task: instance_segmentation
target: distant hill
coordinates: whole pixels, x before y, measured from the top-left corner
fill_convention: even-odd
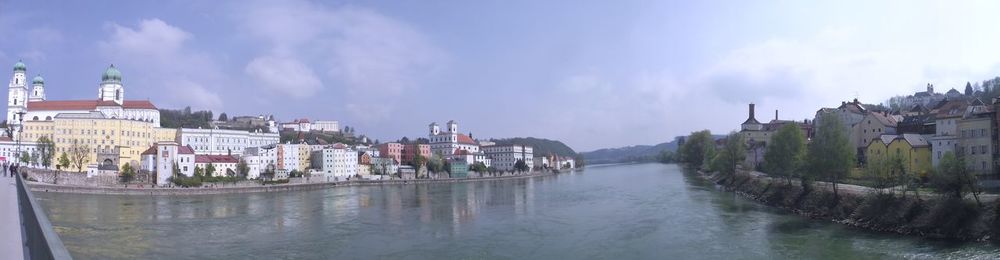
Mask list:
[[[571,148],[560,141],[540,138],[528,137],[515,137],[517,138],[495,139],[490,139],[498,145],[523,145],[532,146],[534,156],[542,156],[551,154],[560,155],[558,156],[576,157],[577,153]]]
[[[180,110],[163,109],[159,109],[161,126],[165,128],[203,128],[207,129],[210,128],[210,123],[213,119],[212,111],[192,111],[190,107],[186,107]]]
[[[675,152],[678,148],[678,136],[672,141],[666,142],[655,145],[639,145],[616,148],[606,148],[593,151],[580,153],[588,163],[593,164],[624,163],[629,162],[650,162],[655,161],[660,152],[667,150]],[[714,135],[715,139],[720,139],[726,137],[723,135]]]

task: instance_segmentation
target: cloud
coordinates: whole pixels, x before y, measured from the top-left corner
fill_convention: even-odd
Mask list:
[[[237,18],[249,34],[268,44],[263,52],[248,63],[245,71],[259,81],[254,83],[271,90],[280,89],[286,95],[293,98],[307,98],[311,96],[306,93],[328,90],[345,97],[344,108],[362,118],[371,119],[385,118],[392,110],[394,101],[406,92],[422,86],[421,82],[441,69],[445,55],[420,31],[405,23],[365,8],[355,7],[329,7],[308,2],[297,2],[290,3],[256,2],[247,5]],[[288,82],[267,75],[280,70],[297,74],[301,84]],[[375,107],[368,103],[357,102],[373,95],[377,95],[384,100]],[[286,68],[261,66],[261,61],[285,61]],[[313,71],[322,73],[313,75]]]
[[[315,74],[312,69],[305,64],[297,60],[289,58],[282,58],[271,56],[262,56],[254,59],[246,66],[245,73],[256,80],[263,86],[295,98],[306,98],[312,96],[323,87],[319,78]]]
[[[126,95],[134,98],[151,97],[172,106],[194,106],[200,108],[219,110],[223,109],[223,101],[218,93],[230,82],[214,59],[208,54],[188,45],[195,38],[192,34],[158,19],[146,19],[139,22],[135,28],[114,23],[105,26],[109,32],[108,38],[97,43],[100,53],[122,71],[126,87]]]

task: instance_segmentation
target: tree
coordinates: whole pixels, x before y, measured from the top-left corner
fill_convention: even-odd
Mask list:
[[[242,158],[241,158],[238,163],[236,168],[240,178],[246,178],[250,170],[248,165],[246,161]]]
[[[68,168],[70,165],[70,160],[68,157],[66,152],[62,152],[58,160],[58,166],[62,169]]]
[[[869,161],[866,166],[865,171],[866,178],[872,182],[872,188],[875,188],[877,193],[881,194],[886,192],[893,193],[893,188],[897,186],[902,181],[905,174],[905,170],[903,166],[902,159],[894,156],[890,158],[874,158]]]
[[[734,176],[738,170],[738,166],[745,160],[746,150],[746,142],[744,136],[736,132],[732,132],[726,137],[723,149],[717,152],[712,162],[713,169],[718,171],[726,176]]]
[[[965,88],[964,93],[967,96],[972,96],[974,92],[970,82],[967,82],[967,84]]]
[[[194,176],[200,178],[204,176],[205,175],[204,170],[204,169],[199,166],[195,166],[194,171]]]
[[[764,155],[765,164],[765,168],[769,174],[785,178],[788,184],[791,184],[791,178],[798,176],[805,163],[806,147],[804,135],[797,125],[790,123],[783,126],[773,135]]]
[[[518,171],[518,172],[522,172],[530,170],[530,169],[527,164],[524,160],[517,160],[514,165],[514,169]]]
[[[811,144],[808,148],[807,158],[812,174],[817,174],[824,177],[833,183],[834,198],[839,200],[838,185],[839,180],[847,176],[855,162],[855,149],[850,143],[841,119],[832,113],[828,113],[821,115],[816,132]]]
[[[487,171],[487,166],[482,162],[476,162],[471,165],[470,166],[470,170],[473,171],[480,173],[483,173]]]
[[[55,144],[51,139],[46,136],[38,137],[36,150],[39,156],[41,165],[47,168],[51,166],[54,154],[54,150]]]
[[[224,112],[220,114],[218,118],[218,121],[222,121],[223,122],[228,121],[228,115]]]
[[[936,190],[943,195],[961,199],[967,194],[971,192],[979,206],[982,205],[979,199],[980,190],[977,183],[977,179],[974,173],[967,168],[964,159],[956,157],[953,152],[946,152],[943,156],[939,163],[938,167],[932,173],[930,177],[930,185]]]
[[[136,173],[134,168],[128,163],[125,164],[121,166],[120,174],[121,182],[127,183],[133,179]]]
[[[715,143],[711,133],[707,130],[704,130],[691,133],[684,143],[679,149],[679,154],[681,158],[681,161],[697,168],[701,168],[707,164],[705,164],[706,158],[712,158],[708,156],[714,156]]]
[[[208,163],[206,166],[205,171],[205,175],[209,177],[213,177],[215,172],[216,172],[216,169],[213,163]]]
[[[27,151],[23,151],[25,152],[22,152],[20,157],[19,158],[21,163],[25,164],[29,164],[27,163],[31,162],[31,156]]]
[[[657,156],[657,161],[663,163],[672,163],[676,162],[676,155],[673,151],[667,150],[662,150]]]
[[[70,149],[70,158],[69,158],[71,162],[78,172],[82,172],[83,167],[89,158],[91,150],[88,144],[81,144],[80,141],[75,139]]]

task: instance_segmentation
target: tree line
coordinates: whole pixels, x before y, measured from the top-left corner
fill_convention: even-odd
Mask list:
[[[764,161],[760,169],[768,175],[784,180],[786,185],[793,185],[793,180],[797,181],[805,191],[810,191],[814,180],[826,181],[832,184],[834,198],[839,198],[838,187],[850,174],[857,165],[855,148],[850,144],[848,135],[840,118],[832,114],[823,114],[817,122],[815,136],[808,143],[804,132],[795,124],[785,124],[774,134],[763,155]],[[944,196],[961,199],[970,192],[978,203],[981,190],[977,184],[976,175],[968,168],[962,158],[950,152],[944,154],[937,168],[924,180],[900,158],[894,157],[873,160],[866,165],[862,173],[869,182],[868,186],[880,193],[902,190],[904,197],[907,190],[918,192],[920,187],[926,185]],[[691,133],[686,137],[676,153],[661,153],[661,161],[683,163],[701,170],[716,172],[732,182],[741,169],[749,169],[746,160],[749,145],[744,135],[733,131],[723,139],[716,142],[708,130],[704,130]]]

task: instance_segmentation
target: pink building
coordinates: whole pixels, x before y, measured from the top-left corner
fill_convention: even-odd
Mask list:
[[[397,162],[402,162],[402,155],[404,146],[399,143],[384,143],[377,145],[377,149],[378,149],[381,157],[389,158],[393,159]]]
[[[431,157],[431,152],[430,145],[426,144],[407,144],[403,146],[402,153],[402,159],[400,162],[403,164],[408,164],[412,162],[418,153],[426,159]]]

